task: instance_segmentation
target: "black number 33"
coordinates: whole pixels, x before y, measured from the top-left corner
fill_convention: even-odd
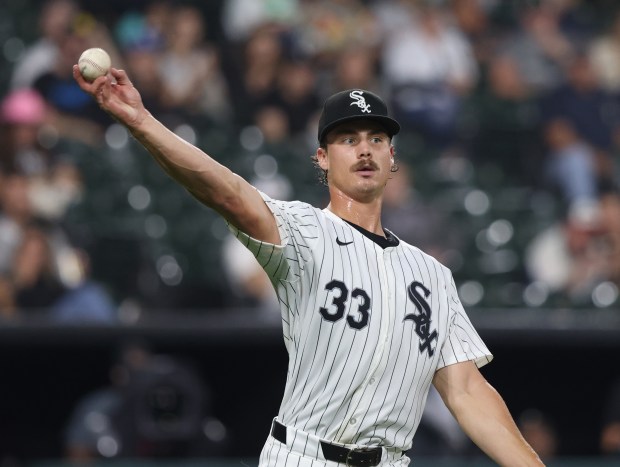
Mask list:
[[[349,296],[349,292],[346,286],[343,282],[336,280],[331,280],[324,288],[329,291],[335,291],[333,295],[331,311],[324,307],[320,307],[319,311],[323,318],[331,322],[335,322],[343,318],[345,311],[345,305]],[[346,319],[349,326],[358,330],[363,328],[368,324],[371,301],[369,296],[363,289],[355,288],[351,294],[351,298],[359,300],[359,305],[357,310],[358,316],[356,320],[353,315],[348,315]]]

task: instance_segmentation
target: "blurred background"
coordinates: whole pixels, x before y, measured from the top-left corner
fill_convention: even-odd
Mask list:
[[[254,465],[277,410],[286,377],[286,357],[273,290],[254,260],[230,234],[224,222],[167,177],[136,142],[73,83],[71,68],[86,47],[102,47],[110,53],[114,67],[126,69],[150,111],[181,137],[198,146],[273,197],[302,200],[323,208],[328,197],[309,158],[315,152],[318,114],[323,100],[337,90],[358,87],[382,94],[404,129],[394,140],[399,168],[386,193],[383,224],[403,239],[432,254],[453,271],[462,302],[497,359],[482,372],[502,394],[524,434],[549,465],[620,465],[620,4],[612,0],[269,0],[149,1],[3,0],[0,8],[0,466],[60,466],[80,463],[127,465]],[[415,465],[487,465],[433,393],[411,452]]]

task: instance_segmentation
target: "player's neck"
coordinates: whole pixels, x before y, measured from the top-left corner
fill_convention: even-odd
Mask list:
[[[379,235],[384,236],[385,234],[382,228],[381,219],[381,200],[379,199],[369,203],[363,203],[347,197],[336,196],[332,196],[329,204],[326,208],[337,216],[343,219],[359,226],[368,231]]]

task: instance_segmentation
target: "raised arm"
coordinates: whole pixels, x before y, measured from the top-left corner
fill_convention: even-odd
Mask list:
[[[525,440],[519,431],[503,400],[496,390],[487,382],[473,362],[469,361],[447,366],[437,371],[434,377],[433,382],[446,405],[465,432],[485,453],[501,466],[539,466],[544,465],[536,453]]]
[[[151,115],[144,106],[140,95],[124,71],[112,68],[109,75],[101,77],[90,83],[81,76],[77,65],[73,66],[73,76],[83,90],[95,98],[102,109],[128,128],[131,133],[149,152],[161,167],[200,201],[213,209],[242,231],[255,238],[270,243],[279,244],[280,240],[275,219],[258,192],[245,180],[214,160],[198,148],[181,139]]]

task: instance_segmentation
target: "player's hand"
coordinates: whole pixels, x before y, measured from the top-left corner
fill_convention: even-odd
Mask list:
[[[93,97],[102,109],[108,113],[114,118],[129,127],[134,127],[140,124],[148,114],[142,102],[141,96],[129,79],[125,71],[111,68],[109,74],[98,78],[92,82],[86,81],[79,71],[78,65],[73,65],[73,76],[79,85],[81,89]]]

